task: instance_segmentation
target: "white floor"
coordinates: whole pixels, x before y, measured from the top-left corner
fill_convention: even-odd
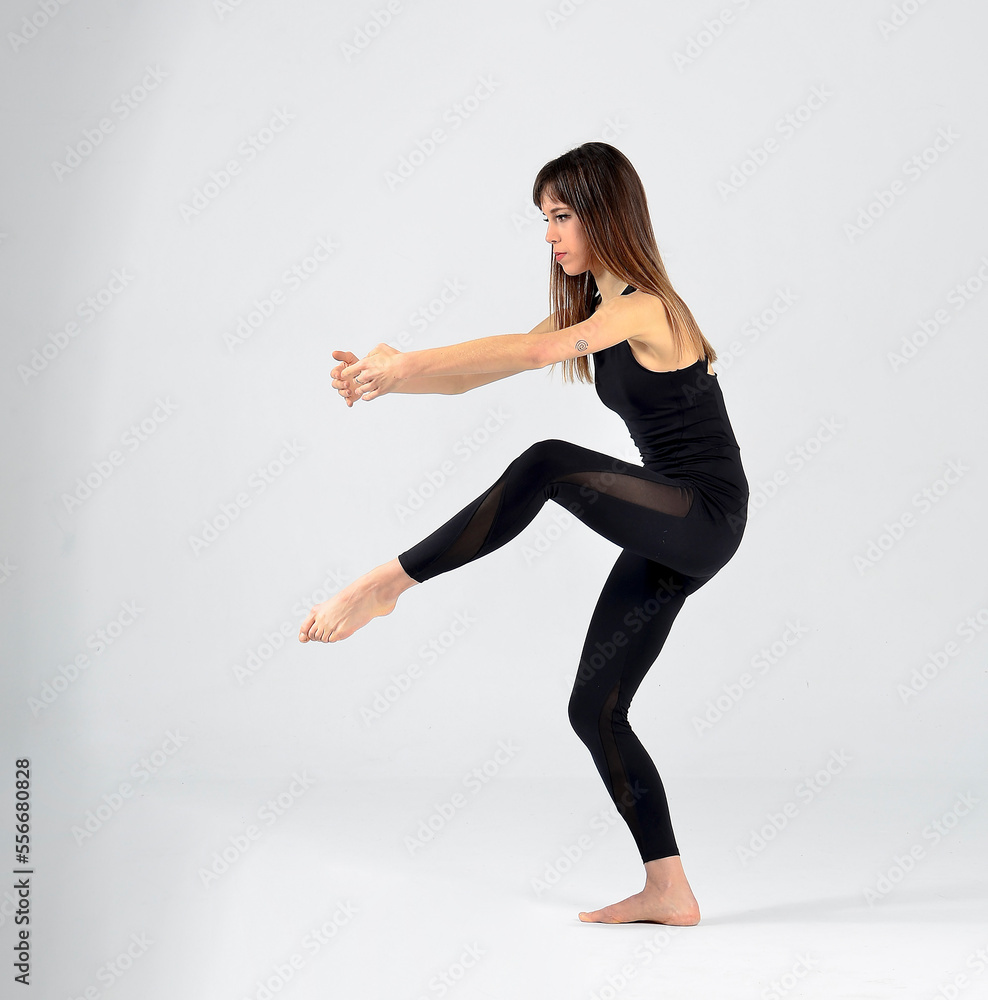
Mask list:
[[[36,857],[34,995],[48,1000],[310,998],[642,998],[978,998],[988,996],[988,870],[984,854],[988,813],[978,790],[844,783],[797,810],[778,834],[742,861],[737,847],[750,844],[751,830],[792,792],[784,783],[707,781],[676,785],[674,811],[684,864],[702,909],[702,922],[693,928],[582,924],[576,916],[640,890],[643,872],[627,828],[615,819],[598,783],[519,780],[504,775],[433,820],[435,838],[412,851],[406,842],[440,799],[437,781],[304,787],[282,813],[260,812],[251,787],[160,780],[153,793],[130,801],[79,847],[39,843]],[[953,792],[973,793],[975,801],[938,842],[929,826],[953,801]],[[864,897],[884,873],[893,880],[877,902]]]

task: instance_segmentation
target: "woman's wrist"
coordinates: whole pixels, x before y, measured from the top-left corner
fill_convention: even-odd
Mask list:
[[[429,374],[427,370],[424,355],[429,352],[422,350],[405,352],[400,357],[400,377],[403,379],[413,379]]]

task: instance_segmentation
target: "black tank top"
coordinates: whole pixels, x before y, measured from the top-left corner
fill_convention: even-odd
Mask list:
[[[593,354],[596,392],[602,403],[623,418],[647,468],[682,483],[691,485],[711,512],[726,515],[737,512],[747,500],[749,491],[738,448],[717,377],[708,373],[706,357],[686,368],[658,373],[642,366],[634,356],[627,340]],[[592,311],[600,303],[598,290]],[[622,295],[636,290],[629,284]]]

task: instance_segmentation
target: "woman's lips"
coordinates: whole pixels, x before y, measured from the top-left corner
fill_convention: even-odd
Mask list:
[[[560,260],[562,256],[565,256],[566,252],[560,252],[555,254],[555,258],[557,261]]]

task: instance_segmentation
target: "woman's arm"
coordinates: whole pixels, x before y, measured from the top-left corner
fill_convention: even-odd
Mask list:
[[[404,380],[396,385],[392,392],[415,394],[461,394],[479,386],[519,373],[515,371],[505,371],[472,375],[455,375],[419,376]],[[353,380],[340,380],[337,376],[346,363],[333,370],[334,379],[332,383],[347,400],[348,405],[352,405],[352,395],[355,386]],[[357,360],[355,356],[351,355],[352,360]]]
[[[347,393],[348,399],[372,399],[391,391],[433,392],[437,389],[430,385],[431,380],[441,377],[462,381],[444,382],[439,392],[453,392],[458,384],[462,392],[512,374],[543,367],[549,362],[542,358],[550,322],[548,317],[527,334],[511,334],[482,338],[456,345],[402,353],[386,344],[379,344],[362,359],[351,358],[349,363],[333,371],[342,385],[348,389],[353,385],[353,389]],[[410,384],[409,391],[401,387]]]
[[[404,380],[391,391],[401,393],[415,393],[460,394],[489,383],[516,374],[525,369],[520,369],[515,371],[493,372],[471,375],[420,376]]]
[[[403,355],[394,370],[402,373],[399,377],[409,379],[425,376],[460,375],[474,376],[500,371],[523,371],[542,367],[537,358],[535,338],[528,334],[504,334],[481,338],[452,345],[408,352]],[[379,373],[368,369],[368,374],[373,378]]]
[[[441,375],[437,376],[420,376],[407,379],[397,384],[392,390],[393,392],[415,394],[459,394],[465,391],[463,381],[468,376],[452,375]]]
[[[539,328],[548,323],[547,319],[529,334],[513,334],[493,336],[446,347],[433,348],[406,354],[404,359],[413,373],[406,381],[447,377],[464,379],[463,392],[506,376],[541,367],[535,349],[536,335],[545,332]],[[453,368],[453,372],[434,371],[434,367]]]
[[[419,393],[460,394],[529,369],[515,368],[510,370],[469,374],[445,375],[426,375],[411,377],[396,385],[392,391],[402,393]],[[551,318],[547,317],[531,330],[530,334],[542,334],[548,332]]]
[[[635,296],[616,296],[601,305],[587,319],[560,330],[548,331],[548,320],[527,334],[509,334],[484,337],[452,345],[408,352],[390,365],[380,365],[368,357],[359,362],[358,372],[367,371],[368,380],[376,383],[368,392],[388,392],[394,380],[437,375],[475,374],[501,370],[532,370],[606,349],[640,333],[653,318],[643,295],[634,303]]]

